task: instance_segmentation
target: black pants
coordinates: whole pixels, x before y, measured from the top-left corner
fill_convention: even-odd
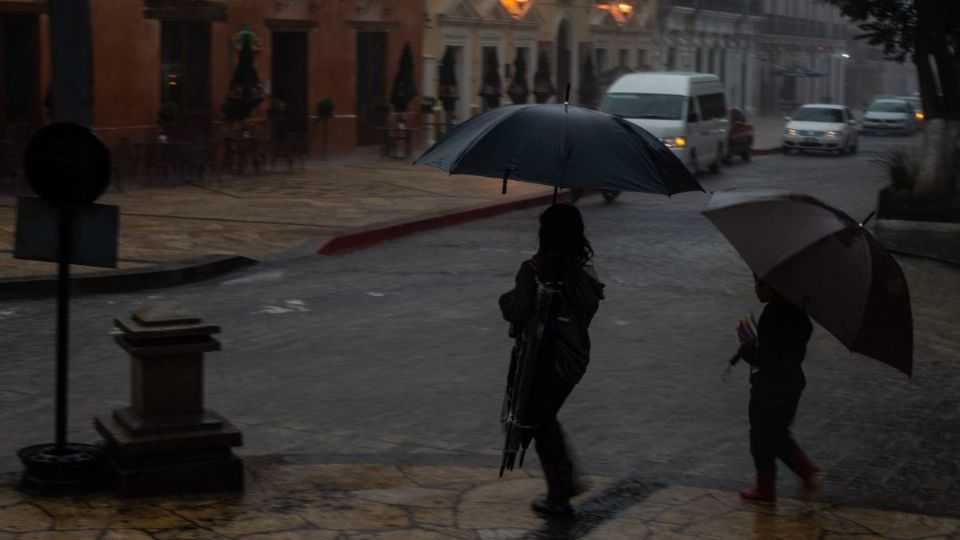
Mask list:
[[[750,437],[750,447],[755,466],[758,470],[765,469],[774,469],[777,457],[784,459],[798,446],[789,429],[794,419],[800,397],[778,401],[765,400],[752,396],[749,405]]]
[[[554,377],[550,377],[548,381],[538,384],[536,395],[538,400],[542,400],[543,409],[540,423],[533,433],[535,447],[541,463],[545,469],[554,466],[567,464],[570,460],[570,454],[566,445],[563,431],[556,417],[559,410],[568,396],[572,392],[573,386]]]

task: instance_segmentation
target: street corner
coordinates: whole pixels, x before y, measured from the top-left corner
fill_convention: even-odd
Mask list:
[[[156,498],[120,499],[107,492],[68,498],[39,498],[23,494],[16,490],[17,474],[0,475],[0,540],[68,539],[116,539],[249,538],[258,540],[413,539],[585,538],[599,540],[646,538],[879,538],[883,539],[960,538],[960,520],[781,498],[776,506],[764,507],[741,501],[736,492],[686,486],[648,484],[635,480],[593,476],[584,479],[588,489],[572,501],[578,513],[570,519],[544,520],[529,511],[529,500],[542,495],[544,485],[541,476],[522,470],[500,479],[496,468],[443,465],[335,464],[294,464],[271,458],[249,458],[247,470],[247,491],[242,494],[214,494]]]
[[[593,540],[610,540],[640,538],[704,539],[833,538],[915,539],[926,538],[960,538],[960,520],[891,511],[857,508],[781,497],[776,505],[764,506],[742,500],[736,492],[677,485],[665,487],[629,507],[583,537]]]

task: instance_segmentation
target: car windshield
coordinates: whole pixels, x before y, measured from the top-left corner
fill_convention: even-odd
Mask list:
[[[920,99],[914,98],[903,98],[903,101],[905,101],[909,103],[915,110],[921,110],[922,108],[922,103]]]
[[[612,93],[606,95],[600,108],[602,112],[626,118],[647,119],[669,119],[673,120],[681,118],[684,97],[679,95],[651,94],[625,93]]]
[[[798,110],[792,118],[793,120],[802,121],[818,122],[837,123],[842,123],[842,111],[838,109],[826,108],[804,107]]]
[[[907,104],[903,101],[876,101],[868,107],[867,111],[872,112],[907,112]]]

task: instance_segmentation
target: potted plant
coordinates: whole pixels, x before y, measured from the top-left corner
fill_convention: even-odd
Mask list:
[[[316,113],[319,118],[324,119],[328,119],[332,117],[335,106],[334,101],[328,97],[323,99],[317,104],[316,109]]]
[[[283,116],[287,108],[286,102],[279,98],[273,97],[270,101],[270,106],[268,110],[268,114],[271,118],[275,119],[279,118]]]

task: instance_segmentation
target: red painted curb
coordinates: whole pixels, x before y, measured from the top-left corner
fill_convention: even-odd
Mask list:
[[[547,194],[501,203],[463,210],[437,216],[344,234],[330,239],[317,249],[317,254],[328,255],[338,255],[394,239],[424,231],[436,229],[494,216],[515,210],[550,204],[553,200],[553,194]],[[566,193],[559,193],[558,200],[563,201],[566,197]]]

